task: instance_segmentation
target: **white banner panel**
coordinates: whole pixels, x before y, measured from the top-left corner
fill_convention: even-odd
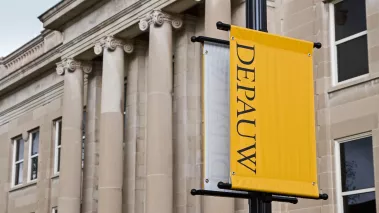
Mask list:
[[[204,42],[203,51],[203,110],[204,132],[204,174],[203,181],[204,189],[216,191],[225,191],[218,188],[217,185],[219,181],[229,182],[230,163],[229,160],[230,145],[229,140],[229,115],[230,111],[229,102],[229,69],[230,71],[229,62],[230,55],[229,52],[229,45],[224,45],[211,42]]]

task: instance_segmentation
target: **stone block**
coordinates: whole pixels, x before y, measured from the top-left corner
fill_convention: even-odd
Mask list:
[[[331,155],[332,153],[331,143],[330,140],[320,140],[322,141],[317,141],[317,156],[319,157],[328,156],[326,155]]]
[[[284,36],[293,37],[293,38],[302,39],[306,40],[314,35],[314,21],[307,23],[303,25],[299,26],[296,28],[290,31],[284,32]]]
[[[378,62],[379,60],[379,45],[373,47],[369,47],[368,52],[369,59],[369,63],[376,62]]]
[[[367,29],[368,31],[375,30],[379,28],[379,12],[376,13],[368,16],[367,17]]]
[[[316,12],[314,7],[312,6],[311,6],[299,11],[297,11],[289,16],[284,18],[283,26],[283,30],[286,31],[290,31],[293,29],[297,28],[297,27],[310,22],[314,20],[316,17]]]
[[[373,147],[376,148],[374,147],[379,147],[379,129],[375,129],[373,130],[372,131]]]
[[[369,63],[369,67],[370,73],[377,72],[379,72],[379,61],[375,62],[371,62]]]
[[[295,210],[291,210],[287,212],[289,213],[321,213],[321,206],[317,206],[319,207],[306,208]]]
[[[334,181],[333,181],[334,176],[333,174],[335,173],[331,172],[326,172],[328,173],[322,173],[318,176],[320,177],[319,182],[319,186],[320,190],[332,189],[335,188],[334,185]]]
[[[299,200],[298,204],[294,205],[290,205],[288,206],[288,210],[292,211],[293,210],[297,210],[301,209],[308,208],[318,207],[322,205],[321,202],[321,200],[302,199],[297,199]]]
[[[342,104],[338,106],[332,107],[330,112],[331,118],[331,123],[337,123],[348,120],[372,114],[376,114],[378,111],[377,105],[379,104],[379,100],[378,96],[375,96],[359,100],[358,98],[365,97],[366,93],[364,89],[360,89],[355,91],[349,93],[351,94],[342,93],[338,95],[342,98],[352,100],[356,100],[349,103]],[[330,102],[335,106],[337,101],[331,99]],[[356,96],[351,98],[346,96]],[[333,99],[337,99],[337,97],[333,97]],[[342,101],[338,101],[343,103]]]
[[[323,173],[332,172],[333,170],[333,159],[332,155],[328,155],[326,156],[322,156],[320,159],[320,164],[318,170],[319,174]]]
[[[336,205],[323,205],[321,211],[321,213],[334,213],[335,211],[334,212],[335,206]]]
[[[372,1],[366,1],[366,16],[370,16],[374,14],[378,13],[379,9],[379,2],[375,0],[370,0]]]
[[[283,17],[286,17],[305,9],[314,5],[313,0],[292,0],[290,1],[283,1],[283,3],[281,6],[281,8],[283,12]]]
[[[332,124],[331,129],[331,134],[333,139],[336,139],[360,133],[370,131],[377,128],[378,126],[378,122],[377,113],[374,113],[360,117],[352,119],[346,120],[342,122]]]

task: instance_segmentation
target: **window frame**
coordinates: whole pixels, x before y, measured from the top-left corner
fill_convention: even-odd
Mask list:
[[[52,207],[52,211],[50,212],[54,213],[58,213],[58,207]]]
[[[62,139],[63,138],[60,138],[61,142],[60,146],[59,144],[58,146],[59,135],[62,137],[62,132],[59,134],[59,130],[63,131],[62,130],[62,118],[59,119],[55,120],[54,123],[53,128],[54,126],[54,171],[54,175],[59,175],[60,171],[60,166],[59,167],[59,172],[58,169],[58,161],[60,165],[60,163],[60,159],[58,159],[62,156],[58,155],[60,149],[61,152]]]
[[[338,68],[337,45],[339,45],[350,41],[363,36],[368,35],[368,31],[366,26],[366,30],[360,32],[344,38],[336,41],[335,36],[335,4],[336,4],[341,2],[345,0],[334,0],[329,3],[329,28],[330,34],[329,32],[330,38],[329,36],[330,42],[331,66],[332,87],[333,86],[335,86],[355,81],[359,79],[365,78],[370,74],[368,73],[359,76],[338,82]]]
[[[12,139],[12,147],[13,151],[12,164],[12,173],[11,188],[19,186],[23,184],[24,182],[24,178],[22,177],[22,180],[20,184],[19,182],[16,186],[16,165],[19,164],[23,164],[23,168],[21,169],[24,169],[24,165],[25,159],[24,155],[25,149],[25,144],[24,144],[24,148],[23,153],[22,160],[16,161],[17,144],[19,140],[20,142],[21,143],[25,143],[23,139],[22,140],[22,136],[19,136]],[[24,173],[21,175],[24,176]]]
[[[342,190],[342,186],[341,163],[340,148],[340,144],[345,143],[352,142],[359,139],[371,137],[372,139],[372,143],[374,142],[373,139],[374,139],[371,130],[370,132],[366,132],[359,134],[339,139],[335,140],[334,143],[334,147],[335,167],[335,171],[336,191],[337,199],[336,197],[337,203],[337,213],[344,213],[343,197],[345,196],[359,194],[371,192],[375,192],[375,186],[370,188],[356,190],[344,192]],[[372,149],[373,151],[373,146]]]
[[[31,179],[32,172],[31,169],[32,158],[38,157],[37,158],[37,165],[38,163],[39,151],[39,147],[37,154],[33,155],[32,154],[32,146],[33,140],[32,142],[33,134],[37,132],[38,132],[39,136],[38,143],[38,148],[40,145],[40,133],[39,128],[33,130],[28,133],[29,134],[28,139],[29,144],[28,159],[28,165],[27,180],[28,184],[30,182],[34,182],[38,180],[38,165],[37,168],[37,178],[35,179]]]

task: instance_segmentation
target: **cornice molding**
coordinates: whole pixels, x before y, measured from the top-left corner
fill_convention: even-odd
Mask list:
[[[73,19],[84,12],[89,10],[95,5],[99,3],[108,1],[110,0],[64,0],[66,1],[61,1],[54,6],[38,17],[41,22],[42,22],[44,27],[48,29],[57,30],[61,31],[63,27]]]
[[[64,44],[60,44],[29,62],[29,63],[19,68],[8,74],[0,79],[0,95],[1,95],[7,92],[9,88],[16,86],[22,82],[18,82],[27,78],[31,75],[39,71],[34,69],[40,65],[44,66],[43,63],[48,62],[48,63],[52,62],[56,63],[57,59],[59,59],[66,50],[76,46],[82,42],[87,39],[92,39],[91,36],[105,29],[116,24],[119,26],[120,22],[121,24],[129,26],[133,24],[138,24],[139,19],[136,17],[140,17],[148,13],[145,9],[146,7],[160,8],[164,7],[172,3],[174,0],[150,1],[152,0],[139,0],[133,4],[111,17],[104,21],[72,40]],[[127,18],[128,15],[133,13],[135,11],[139,11],[133,16],[137,18]],[[3,63],[8,57],[2,59]],[[3,65],[4,64],[0,63],[0,70]],[[118,32],[112,28],[115,34]],[[121,31],[122,29],[118,30]]]
[[[94,27],[75,38],[60,47],[60,52],[63,52],[78,43],[84,40],[97,32],[102,30],[113,23],[122,18],[131,12],[136,10],[137,8],[141,7],[146,3],[152,1],[150,0],[140,0],[126,8],[113,16],[104,21],[100,23]]]
[[[29,74],[33,73],[37,70],[32,70],[36,67],[50,60],[53,61],[59,58],[60,57],[59,46],[58,46],[53,49],[40,56],[21,68],[9,74],[1,79],[0,80],[0,94],[2,94],[6,88],[10,87],[18,82],[22,79],[27,78]]]
[[[58,3],[46,11],[37,18],[42,22],[46,21],[48,19],[57,14],[70,5],[76,1],[77,0],[67,0],[59,2]]]
[[[39,35],[28,42],[12,52],[6,56],[3,57],[3,63],[8,63],[12,60],[25,53],[39,44],[45,40],[41,34]]]
[[[147,31],[151,25],[156,26],[158,27],[163,25],[164,22],[167,22],[171,24],[173,28],[178,29],[182,27],[183,23],[182,19],[180,16],[167,13],[163,12],[159,9],[155,9],[149,13],[144,17],[140,19],[139,26],[140,30],[143,31]]]
[[[52,47],[51,39],[55,39],[53,37],[57,35],[57,31],[43,30],[40,35],[30,41],[11,53],[7,56],[2,58],[0,56],[0,68],[2,72],[8,75],[17,70],[25,66],[51,49]],[[56,41],[56,45],[57,44],[62,41]],[[46,47],[46,42],[48,43]]]

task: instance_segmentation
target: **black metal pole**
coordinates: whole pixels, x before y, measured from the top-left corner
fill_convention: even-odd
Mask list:
[[[247,28],[267,32],[267,4],[266,0],[246,0],[246,26]]]
[[[267,32],[267,4],[266,0],[246,0],[246,28],[262,31]],[[256,194],[252,193],[251,192],[251,196],[249,200],[249,213],[270,213],[272,212],[271,207],[271,202],[267,203],[262,202],[263,196],[261,195],[256,196]]]

